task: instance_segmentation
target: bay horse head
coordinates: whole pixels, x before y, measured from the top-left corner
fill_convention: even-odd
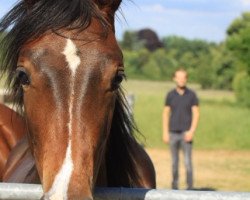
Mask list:
[[[23,108],[23,114],[27,123],[29,140],[45,195],[44,199],[58,200],[67,199],[92,199],[92,191],[97,179],[98,172],[105,156],[106,149],[115,109],[121,104],[121,98],[120,84],[124,77],[123,56],[115,38],[114,19],[115,13],[122,0],[21,0],[2,20],[0,29],[7,32],[2,44],[5,48],[2,69],[8,76],[8,82],[14,95],[16,103]],[[123,124],[123,131],[127,131],[130,127]]]

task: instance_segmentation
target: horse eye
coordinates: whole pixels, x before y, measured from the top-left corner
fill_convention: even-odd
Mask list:
[[[18,67],[16,70],[16,76],[17,80],[20,85],[26,86],[30,85],[30,78],[25,68],[21,67]]]
[[[113,89],[118,89],[118,88],[121,83],[126,77],[124,71],[118,71],[116,75],[113,80],[112,85],[113,85]]]

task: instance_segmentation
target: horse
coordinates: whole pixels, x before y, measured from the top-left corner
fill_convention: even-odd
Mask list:
[[[19,114],[8,107],[0,103],[0,181],[2,181],[2,178],[7,161],[11,151],[24,136],[26,132],[26,128],[23,119]]]
[[[3,52],[0,66],[0,70],[8,77],[7,84],[13,97],[15,105],[23,117],[27,130],[26,138],[13,151],[12,158],[8,165],[12,167],[7,177],[23,173],[21,166],[26,166],[27,160],[33,158],[35,169],[31,167],[26,173],[37,171],[44,193],[42,199],[51,200],[92,200],[94,187],[137,187],[156,188],[155,171],[152,163],[146,152],[136,140],[137,128],[129,111],[121,84],[126,77],[122,53],[115,37],[115,15],[123,0],[21,0],[5,15],[0,23],[0,31],[5,33],[0,45]],[[16,160],[16,154],[21,148],[25,156]],[[35,181],[30,178],[30,182]],[[4,181],[8,181],[8,177]]]

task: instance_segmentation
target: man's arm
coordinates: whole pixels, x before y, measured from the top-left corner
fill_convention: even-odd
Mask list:
[[[195,105],[196,106],[192,106],[192,120],[190,129],[187,132],[185,136],[185,140],[188,142],[192,141],[192,140],[194,136],[194,134],[197,128],[199,120],[199,106]]]
[[[163,142],[167,144],[168,142],[169,144],[169,122],[170,108],[169,106],[165,106],[163,110],[162,119],[163,134],[162,137]]]

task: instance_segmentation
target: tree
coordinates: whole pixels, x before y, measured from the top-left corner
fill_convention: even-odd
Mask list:
[[[250,26],[250,12],[246,12],[242,14],[242,16],[234,20],[228,28],[227,31],[227,35],[230,36],[235,35],[236,33],[236,35],[240,33],[240,31]]]
[[[123,38],[120,44],[121,44],[121,48],[124,50],[130,50],[128,51],[138,50],[144,48],[144,43],[138,39],[137,32],[133,31],[125,31],[123,35]]]
[[[233,87],[235,91],[238,102],[242,105],[250,108],[250,100],[249,102],[250,96],[250,77],[248,73],[242,71],[242,72],[237,73],[237,75],[235,77]]]
[[[156,51],[156,50],[161,48],[163,47],[163,43],[160,40],[156,32],[150,29],[142,29],[137,32],[137,36],[138,40],[142,42],[143,43],[145,48],[152,52]]]
[[[130,78],[142,78],[144,73],[144,67],[148,61],[150,57],[150,54],[148,50],[146,49],[141,49],[137,51],[133,51],[125,50],[123,51],[124,57],[124,62],[127,76]]]
[[[148,78],[156,80],[170,80],[177,66],[176,67],[176,62],[174,58],[170,57],[167,52],[163,49],[159,49],[151,53],[150,58],[145,67],[145,71],[144,72],[147,77]]]
[[[213,88],[218,89],[225,89],[232,90],[232,84],[235,74],[235,67],[237,64],[235,59],[233,55],[232,57],[231,51],[230,53],[225,46],[225,43],[222,43],[218,45],[212,48],[211,47],[212,60],[212,64],[214,72]]]
[[[250,38],[250,14],[248,11],[247,13],[243,13],[241,17],[235,19],[229,27],[227,31],[228,36],[226,41],[227,47],[232,53],[236,58],[239,65],[239,67],[237,67],[237,72],[235,76],[234,81],[233,87],[236,93],[236,96],[240,104],[250,107],[250,103],[245,103],[249,101],[250,93]]]

